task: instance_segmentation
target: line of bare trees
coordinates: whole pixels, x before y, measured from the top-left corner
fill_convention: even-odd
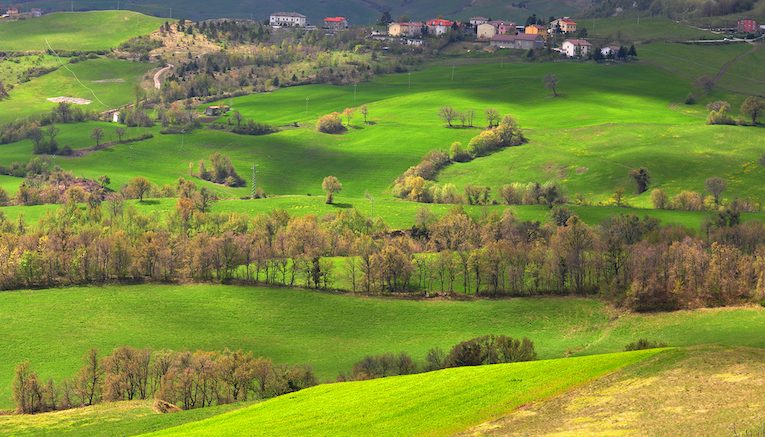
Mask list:
[[[13,384],[13,395],[17,413],[35,413],[73,408],[107,402],[155,398],[183,409],[200,408],[253,399],[262,399],[282,395],[318,384],[310,366],[276,366],[268,359],[254,356],[251,352],[235,351],[212,352],[202,351],[191,352],[157,351],[124,346],[114,349],[110,355],[100,357],[97,350],[93,349],[84,354],[82,366],[74,376],[55,384],[53,380],[43,382],[28,362],[21,363],[16,368]]]

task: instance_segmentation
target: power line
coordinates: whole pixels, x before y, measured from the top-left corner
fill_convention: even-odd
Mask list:
[[[55,50],[51,46],[46,37],[45,42],[51,52],[55,55],[57,59],[64,69],[70,72],[80,85],[89,91],[98,102],[104,106],[108,107],[95,93],[92,89],[85,85],[77,76],[61,59]]]

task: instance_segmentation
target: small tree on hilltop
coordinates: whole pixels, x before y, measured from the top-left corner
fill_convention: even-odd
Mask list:
[[[326,192],[326,204],[332,204],[334,199],[334,194],[342,190],[342,185],[338,179],[334,176],[328,176],[324,178],[322,185],[322,189]]]
[[[363,105],[359,108],[359,112],[360,112],[364,119],[364,123],[365,125],[368,124],[368,109],[367,105]]]
[[[456,110],[455,110],[451,106],[447,105],[442,107],[439,111],[439,116],[447,123],[448,127],[452,127],[452,121],[456,118],[458,114]]]
[[[641,194],[647,191],[650,183],[650,175],[647,169],[640,167],[641,168],[630,170],[630,176],[635,180],[636,186],[637,194]]]
[[[756,125],[758,117],[762,115],[765,111],[765,100],[755,96],[748,96],[742,104],[740,108],[740,112],[745,115],[751,118],[752,124]]]
[[[549,74],[545,76],[544,81],[545,87],[551,91],[552,91],[553,95],[553,97],[558,97],[557,89],[558,85],[558,79],[556,75],[554,74]]]
[[[347,108],[343,111],[343,115],[346,119],[346,125],[350,127],[353,116],[355,112],[355,109],[351,108]]]
[[[723,178],[719,177],[711,177],[705,180],[705,187],[708,192],[714,197],[715,204],[718,205],[720,204],[720,196],[725,190],[727,186],[727,182]]]

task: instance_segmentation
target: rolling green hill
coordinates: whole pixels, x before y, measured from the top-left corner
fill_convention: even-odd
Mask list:
[[[67,65],[53,72],[16,86],[10,93],[10,98],[0,101],[0,123],[6,123],[21,118],[47,112],[56,107],[57,103],[48,101],[47,98],[72,97],[85,99],[92,102],[82,107],[91,111],[102,111],[129,103],[133,98],[135,86],[147,71],[154,67],[150,64],[107,58],[98,58]],[[71,125],[73,129],[79,132],[78,141],[88,137],[90,131],[83,129],[83,125]],[[7,146],[0,145],[0,150]]]
[[[158,29],[164,20],[129,11],[95,11],[84,13],[56,13],[37,18],[7,22],[0,22],[0,50],[9,51],[45,51],[49,48],[48,43],[55,50],[78,51],[91,51],[108,50],[133,37],[150,33]]]
[[[657,350],[643,351],[554,360],[449,369],[421,374],[385,378],[368,381],[322,385],[260,403],[256,405],[208,419],[159,432],[153,435],[205,436],[210,435],[246,436],[263,435],[299,435],[303,436],[324,435],[450,435],[487,420],[498,417],[522,405],[544,399],[657,354]]]
[[[619,186],[627,189],[627,200],[632,206],[651,207],[649,193],[634,196],[628,170],[642,166],[651,172],[651,188],[662,188],[671,195],[683,190],[702,191],[705,178],[718,175],[728,180],[726,196],[765,199],[765,187],[758,183],[765,171],[758,163],[764,131],[759,128],[705,125],[706,109],[700,104],[690,106],[681,104],[692,87],[690,78],[647,62],[612,65],[573,62],[509,64],[486,62],[455,66],[455,80],[451,80],[452,65],[437,65],[411,73],[411,89],[408,74],[387,75],[358,85],[355,95],[353,86],[316,85],[286,88],[273,93],[255,94],[224,101],[249,119],[279,125],[298,123],[300,128],[286,128],[277,134],[255,137],[202,129],[186,135],[160,135],[158,126],[147,130],[155,135],[151,140],[118,146],[79,158],[62,158],[57,163],[76,174],[93,178],[107,174],[117,188],[136,175],[144,175],[157,185],[170,184],[189,173],[189,165],[218,151],[229,156],[241,175],[249,175],[252,164],[257,164],[259,184],[268,194],[320,194],[321,180],[332,173],[343,182],[343,195],[359,198],[368,192],[377,197],[391,196],[389,189],[394,179],[431,149],[447,149],[454,140],[466,143],[485,125],[483,110],[493,107],[517,118],[530,140],[526,145],[505,150],[469,163],[452,165],[439,176],[439,182],[451,182],[460,187],[468,183],[490,186],[495,194],[506,183],[558,181],[572,199],[578,193],[594,203],[606,202]],[[365,126],[358,114],[346,135],[327,135],[314,131],[315,120],[323,114],[367,103],[372,124]],[[437,115],[442,105],[476,112],[476,127],[471,129],[447,129]],[[1,146],[0,164],[31,159],[32,144],[28,141]],[[70,145],[77,148],[92,144],[90,134],[93,124],[60,126]],[[551,72],[557,74],[561,96],[553,99],[543,87],[542,78]],[[42,86],[53,82],[39,80],[41,90],[27,93],[19,86],[19,101],[41,95],[59,95],[62,90],[47,90]],[[97,83],[114,91],[114,103],[126,98],[127,83]],[[213,186],[224,197],[248,196],[250,187],[234,189]],[[93,78],[108,79],[111,73],[89,68],[86,63],[74,66]],[[96,65],[116,64],[140,73],[146,66],[98,59]],[[736,104],[743,96],[716,94],[709,99],[724,97]],[[15,97],[1,104],[13,106]],[[107,128],[107,140],[115,134]]]
[[[77,436],[88,437],[111,437],[117,435],[123,436],[143,434],[200,420],[240,408],[248,404],[231,404],[178,412],[170,414],[163,414],[152,409],[153,401],[129,401],[98,404],[94,406],[34,415],[0,415],[0,435],[30,436],[51,435],[73,437]]]
[[[621,351],[627,343],[643,337],[663,341],[672,346],[714,343],[764,347],[765,311],[761,308],[722,309],[652,314],[620,314],[598,300],[571,298],[541,298],[467,301],[422,301],[361,297],[304,291],[253,287],[202,285],[141,285],[135,286],[82,287],[48,290],[3,292],[0,296],[0,334],[6,346],[0,350],[0,408],[11,407],[10,386],[15,365],[28,358],[44,380],[72,376],[81,365],[81,356],[92,347],[105,352],[121,345],[179,350],[217,350],[242,348],[281,363],[312,365],[321,380],[330,382],[341,372],[348,372],[354,362],[369,354],[404,351],[421,361],[432,346],[447,349],[459,341],[485,334],[502,334],[533,339],[540,359]]]

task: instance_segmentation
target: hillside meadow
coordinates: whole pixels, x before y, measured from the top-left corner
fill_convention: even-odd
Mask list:
[[[663,341],[672,346],[714,343],[764,347],[765,341],[759,333],[765,328],[765,311],[759,308],[740,308],[649,314],[620,313],[599,300],[576,298],[525,298],[490,300],[416,300],[366,297],[295,290],[254,287],[191,284],[84,287],[29,291],[11,291],[0,294],[0,333],[6,345],[0,352],[0,408],[11,408],[10,386],[15,365],[27,358],[44,379],[69,377],[79,368],[82,355],[91,347],[105,352],[121,345],[178,350],[202,350],[245,349],[280,363],[312,365],[321,381],[330,381],[365,355],[404,351],[421,361],[432,346],[447,349],[457,342],[488,333],[531,338],[541,359],[621,351],[626,344],[642,337]]]
[[[130,11],[93,11],[72,13],[62,12],[44,15],[40,17],[0,23],[0,51],[47,51],[49,47],[55,50],[72,51],[98,51],[111,49],[133,37],[150,33],[156,31],[165,20]]]
[[[553,396],[566,390],[656,355],[660,349],[574,358],[472,367],[455,368],[421,374],[391,377],[367,381],[321,385],[208,419],[159,432],[153,435],[175,435],[200,436],[213,434],[234,436],[277,435],[451,435],[468,427],[505,414],[523,405]]]
[[[134,88],[148,71],[155,67],[151,64],[106,58],[91,59],[71,64],[68,58],[62,58],[63,65],[55,71],[18,85],[10,93],[10,98],[0,101],[0,123],[6,123],[22,118],[41,114],[55,108],[58,104],[47,100],[48,98],[63,97],[72,97],[90,100],[90,104],[82,105],[83,109],[95,112],[100,112],[129,103],[134,99]],[[68,126],[68,130],[78,132],[78,139],[89,138],[90,130],[87,130],[87,125],[78,124]],[[0,145],[0,151],[4,152],[7,145]]]
[[[252,164],[258,165],[258,185],[270,194],[321,194],[321,179],[332,173],[343,183],[343,195],[359,198],[369,193],[378,198],[388,196],[392,181],[431,149],[447,149],[453,141],[468,142],[485,123],[483,110],[493,107],[518,119],[530,143],[464,164],[453,165],[439,176],[439,182],[455,183],[459,188],[470,182],[490,186],[495,194],[502,185],[513,182],[558,181],[571,197],[579,194],[596,203],[607,203],[617,187],[625,187],[628,201],[632,206],[651,207],[648,195],[635,196],[628,171],[642,165],[651,171],[652,188],[661,188],[671,194],[684,190],[702,190],[705,178],[717,175],[729,180],[727,195],[765,199],[764,187],[757,183],[764,170],[757,162],[762,153],[759,146],[765,131],[757,128],[705,125],[705,108],[680,104],[690,88],[688,80],[644,63],[608,65],[575,63],[515,64],[485,63],[455,67],[455,78],[452,82],[450,66],[433,66],[408,74],[388,75],[354,86],[313,85],[289,88],[225,100],[247,118],[280,126],[297,124],[301,127],[285,127],[277,134],[255,137],[202,129],[183,135],[160,135],[158,127],[140,130],[155,134],[151,140],[117,146],[79,158],[62,158],[56,163],[78,175],[94,178],[106,174],[117,188],[139,174],[158,184],[170,184],[189,173],[189,166],[217,151],[229,156],[240,174],[248,180]],[[348,132],[340,136],[316,133],[314,123],[321,114],[368,104],[370,124],[366,125],[357,113]],[[476,112],[476,128],[447,129],[437,115],[442,105]],[[92,144],[89,134],[94,124],[80,124],[61,127],[73,149]],[[30,141],[1,146],[0,164],[31,159]],[[552,98],[541,81],[548,72],[558,75],[560,98]],[[210,186],[223,197],[247,196],[251,189]]]

